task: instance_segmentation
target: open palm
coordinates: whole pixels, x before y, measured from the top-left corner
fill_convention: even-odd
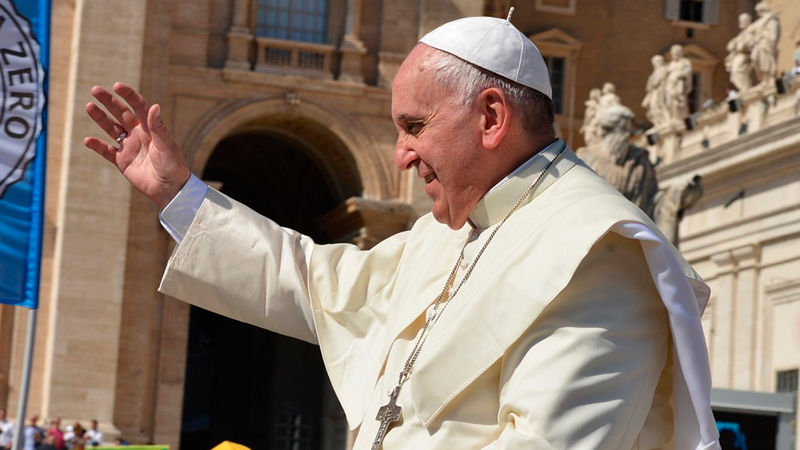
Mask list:
[[[151,107],[141,95],[128,85],[118,82],[113,85],[113,91],[123,99],[124,103],[102,87],[96,86],[92,88],[91,93],[99,103],[103,105],[110,115],[94,102],[89,102],[86,106],[87,113],[108,136],[119,144],[118,148],[107,142],[95,137],[85,137],[84,145],[101,155],[117,167],[123,175],[133,186],[161,208],[165,207],[180,190],[190,176],[190,171],[177,144],[169,133],[160,115],[160,106],[156,104]]]

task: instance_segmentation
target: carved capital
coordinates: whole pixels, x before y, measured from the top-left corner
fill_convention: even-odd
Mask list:
[[[740,269],[756,267],[760,261],[761,251],[760,245],[756,244],[751,244],[731,250],[731,253],[737,264]]]
[[[363,249],[371,248],[381,241],[399,232],[407,230],[409,221],[413,213],[411,206],[405,203],[386,201],[369,200],[358,197],[351,197],[334,210],[317,220],[318,227],[327,235],[332,242],[349,242],[357,245]]]
[[[732,253],[728,250],[726,250],[721,252],[711,255],[710,259],[718,266],[722,268],[726,266],[730,266],[733,264],[734,260]]]
[[[730,250],[726,250],[712,255],[710,259],[719,267],[721,272],[731,272],[743,269],[751,268],[757,266],[760,261],[761,251],[761,246],[757,244],[750,244]]]

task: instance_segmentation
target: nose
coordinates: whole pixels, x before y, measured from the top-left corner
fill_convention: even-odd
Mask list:
[[[409,170],[418,164],[419,158],[415,151],[411,147],[403,137],[401,134],[397,141],[395,155],[395,163],[397,168],[401,171]]]

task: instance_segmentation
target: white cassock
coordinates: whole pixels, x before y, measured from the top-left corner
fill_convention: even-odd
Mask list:
[[[402,407],[402,417],[387,433],[382,449],[502,449],[561,450],[674,448],[680,450],[718,449],[716,428],[710,407],[710,375],[700,315],[709,296],[708,288],[650,220],[566,148],[532,197],[508,219],[485,250],[472,273],[430,332],[408,383],[403,386],[397,404]],[[389,238],[367,252],[349,244],[315,245],[310,238],[280,226],[210,188],[187,232],[170,260],[159,290],[169,295],[229,317],[320,345],[326,368],[351,428],[360,427],[355,449],[370,449],[379,424],[374,418],[393,386],[424,324],[426,311],[434,303],[461,251],[465,261],[456,274],[456,286],[495,227],[565,144],[560,139],[543,151],[532,164],[487,195],[470,214],[470,224],[456,231],[436,222],[430,214],[419,219],[411,230]]]

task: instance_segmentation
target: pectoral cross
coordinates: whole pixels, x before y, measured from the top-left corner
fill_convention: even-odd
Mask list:
[[[380,408],[375,419],[381,422],[379,429],[377,433],[371,450],[378,450],[380,447],[388,429],[389,425],[399,420],[401,411],[401,407],[396,405],[396,401],[399,395],[401,387],[400,384],[393,389],[389,395],[390,399],[388,403]]]

